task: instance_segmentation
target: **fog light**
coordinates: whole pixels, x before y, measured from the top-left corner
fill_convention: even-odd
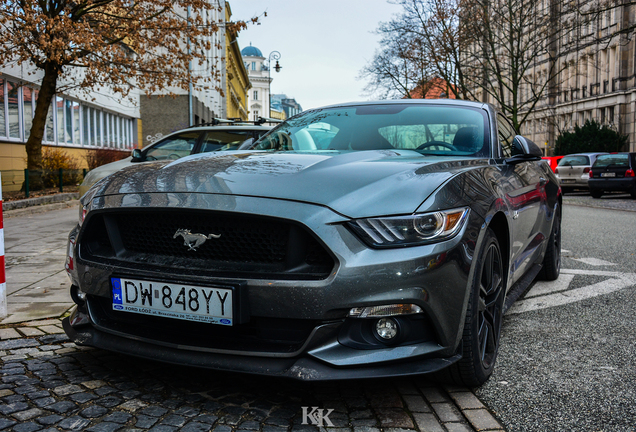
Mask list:
[[[390,318],[382,318],[377,321],[375,327],[376,334],[383,340],[388,341],[392,340],[397,336],[398,332],[398,324],[394,319]]]

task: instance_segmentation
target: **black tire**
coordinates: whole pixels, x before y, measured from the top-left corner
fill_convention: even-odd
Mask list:
[[[560,274],[561,262],[561,211],[560,206],[557,205],[547,247],[539,277],[541,280],[550,281],[556,280]]]
[[[634,186],[630,192],[631,197],[632,199],[636,199],[636,185],[634,185]]]
[[[567,193],[571,193],[572,191],[572,189],[571,188],[567,188],[562,186],[561,189],[562,194],[565,195]]]
[[[603,194],[603,191],[594,189],[592,189],[591,188],[590,193],[593,198],[601,198]]]
[[[478,256],[467,309],[462,339],[463,353],[462,359],[445,370],[444,380],[460,385],[474,387],[479,386],[486,382],[493,372],[499,346],[502,319],[505,294],[505,279],[506,273],[498,240],[493,231],[489,227]]]

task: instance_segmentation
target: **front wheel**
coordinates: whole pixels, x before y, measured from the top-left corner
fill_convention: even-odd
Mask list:
[[[477,266],[472,282],[470,298],[468,304],[462,340],[463,346],[463,355],[461,360],[449,367],[447,372],[451,381],[459,385],[473,386],[479,386],[488,380],[493,371],[499,347],[505,292],[505,273],[500,247],[497,238],[492,230],[488,227],[484,241],[477,259]]]
[[[590,193],[593,198],[601,198],[603,194],[604,193],[600,190],[590,190]]]

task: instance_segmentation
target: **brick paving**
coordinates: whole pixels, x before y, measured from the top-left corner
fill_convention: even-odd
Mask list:
[[[20,432],[43,431],[80,431],[99,432],[148,430],[155,432],[185,431],[248,432],[404,432],[415,431],[430,432],[503,431],[502,426],[469,389],[451,386],[441,386],[420,378],[349,381],[326,383],[306,383],[289,380],[204,370],[171,365],[120,355],[97,349],[77,346],[64,335],[59,318],[4,325],[0,329],[0,430]],[[333,410],[327,417],[332,426],[325,421],[322,427],[303,423],[303,407]]]

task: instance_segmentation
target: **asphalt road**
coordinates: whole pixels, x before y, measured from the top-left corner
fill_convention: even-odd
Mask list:
[[[565,204],[564,208],[562,245],[564,254],[561,276],[556,283],[536,283],[513,307],[504,319],[502,341],[497,365],[492,379],[474,393],[492,410],[508,431],[634,431],[636,427],[636,331],[636,266],[634,242],[636,222],[636,212],[583,207]],[[567,198],[570,203],[589,204],[590,196]],[[634,207],[634,200],[624,200],[623,207]],[[613,197],[604,202],[617,204],[620,200]]]

